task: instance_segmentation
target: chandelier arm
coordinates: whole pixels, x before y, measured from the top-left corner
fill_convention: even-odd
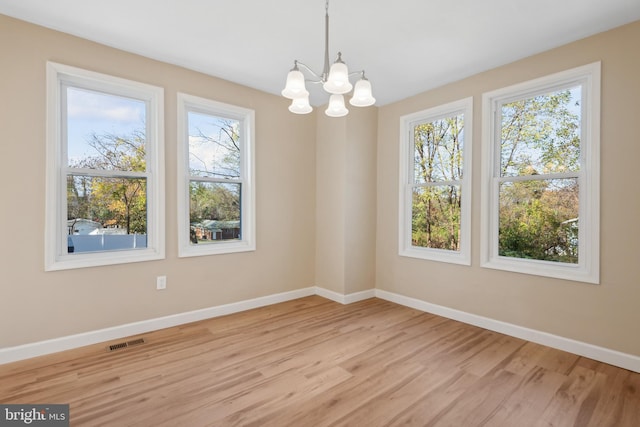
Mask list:
[[[311,74],[317,79],[317,81],[313,80],[309,80],[310,82],[315,83],[319,83],[324,81],[323,79],[323,75],[320,75],[312,70],[310,67],[305,64],[301,62],[296,60],[296,64],[304,69]]]

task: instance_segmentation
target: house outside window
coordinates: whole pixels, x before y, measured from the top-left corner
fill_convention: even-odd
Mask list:
[[[161,208],[164,204],[164,183],[162,166],[163,150],[163,124],[162,120],[163,92],[161,88],[50,62],[47,67],[47,186],[45,251],[46,271],[160,259],[164,257],[164,216]]]
[[[255,201],[254,178],[254,114],[252,110],[180,93],[178,99],[179,152],[178,157],[178,187],[179,257],[208,255],[255,250]]]
[[[488,93],[483,95],[483,147],[485,155],[483,160],[482,235],[482,266],[492,268],[551,277],[595,283],[599,282],[599,139],[600,63],[595,63]]]
[[[401,117],[400,180],[399,253],[403,256],[470,265],[470,229],[471,177],[472,97]]]

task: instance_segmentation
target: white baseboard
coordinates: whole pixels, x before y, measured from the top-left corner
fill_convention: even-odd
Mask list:
[[[480,316],[438,305],[382,290],[376,288],[375,296],[379,298],[412,308],[469,324],[550,347],[558,349],[640,373],[640,357],[551,334]]]
[[[375,297],[375,290],[373,289],[345,295],[321,287],[315,286],[315,294],[342,304],[348,304]]]
[[[301,289],[267,296],[183,313],[132,323],[44,341],[0,349],[0,364],[4,364],[35,357],[126,337],[184,324],[239,312],[313,295],[317,292],[314,287]]]
[[[374,289],[345,295],[316,286],[203,309],[118,326],[64,337],[12,347],[0,349],[0,365],[30,358],[144,333],[188,323],[235,313],[287,301],[313,295],[317,295],[342,304],[348,304],[375,297],[402,305],[494,331],[572,353],[640,373],[640,357],[539,331],[430,303],[417,299],[378,289]]]

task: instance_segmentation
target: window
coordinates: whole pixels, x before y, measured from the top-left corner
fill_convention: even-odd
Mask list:
[[[179,133],[178,166],[178,185],[179,257],[196,256],[255,250],[255,209],[253,143],[254,111],[180,93],[178,97],[178,129]]]
[[[472,116],[472,97],[459,101],[401,117],[400,184],[399,249],[400,255],[470,265],[470,199]]]
[[[482,265],[486,267],[571,280],[599,283],[599,110],[600,64],[596,63],[532,81],[484,94],[484,145],[483,194]]]
[[[96,73],[55,63],[47,63],[47,184],[45,254],[47,271],[160,259],[164,257],[163,174],[162,168],[163,130],[162,118],[163,92],[161,88]]]

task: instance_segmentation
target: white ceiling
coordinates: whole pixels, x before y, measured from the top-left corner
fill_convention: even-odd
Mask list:
[[[640,19],[640,0],[331,0],[329,5],[330,25],[330,60],[340,51],[350,70],[365,70],[379,105],[384,105],[430,89],[596,33]],[[0,13],[166,62],[178,65],[278,95],[295,58],[318,72],[322,71],[324,56],[324,0],[0,0]],[[327,99],[315,85],[311,100],[314,105],[325,103]]]

